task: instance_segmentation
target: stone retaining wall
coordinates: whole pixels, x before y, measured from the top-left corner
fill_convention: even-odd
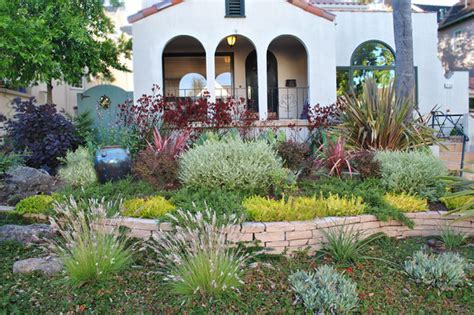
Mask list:
[[[453,222],[457,215],[444,216],[444,212],[430,211],[429,212],[407,213],[406,216],[414,221],[415,227],[411,229],[394,219],[386,222],[379,221],[374,215],[363,215],[351,217],[330,217],[308,221],[282,222],[246,222],[237,228],[235,233],[227,235],[228,240],[238,242],[256,242],[268,252],[277,254],[285,252],[289,253],[308,248],[312,252],[320,249],[324,242],[324,235],[322,231],[335,227],[344,225],[362,232],[366,236],[381,232],[398,239],[416,236],[428,236],[439,235],[445,226],[451,223],[451,227],[456,230],[472,236],[474,235],[474,221],[467,221]],[[128,218],[108,220],[107,225],[111,227],[118,225],[129,227],[132,236],[145,239],[149,239],[152,235],[158,236],[163,233],[169,233],[173,230],[171,224],[167,222],[157,223],[157,220]]]

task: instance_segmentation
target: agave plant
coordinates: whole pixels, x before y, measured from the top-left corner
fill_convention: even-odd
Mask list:
[[[147,141],[148,148],[156,153],[166,153],[174,157],[178,155],[186,149],[187,143],[189,139],[189,132],[184,131],[180,133],[175,132],[168,136],[163,137],[156,126],[153,132],[153,142],[151,143]]]
[[[396,97],[395,90],[393,82],[386,87],[380,87],[374,79],[367,79],[364,84],[363,89],[363,93],[359,96],[347,94],[340,99],[343,110],[339,116],[341,124],[335,127],[345,136],[348,145],[358,150],[397,150],[410,149],[428,145],[437,142],[433,130],[427,126],[430,116],[423,116],[416,110],[417,118],[412,118],[412,109],[413,105],[410,99],[404,99]]]

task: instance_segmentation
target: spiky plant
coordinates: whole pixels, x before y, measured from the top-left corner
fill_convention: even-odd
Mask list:
[[[432,129],[426,125],[430,117],[424,117],[419,114],[417,118],[413,118],[411,110],[412,106],[409,99],[396,98],[394,85],[392,84],[386,87],[380,87],[374,79],[370,78],[364,82],[362,95],[348,94],[341,98],[343,111],[338,115],[342,123],[336,127],[345,138],[349,146],[359,150],[400,150],[421,147],[434,143],[436,140]]]
[[[120,234],[117,227],[106,226],[108,208],[116,207],[111,203],[92,199],[87,201],[76,202],[72,197],[69,201],[55,204],[56,217],[50,219],[52,225],[56,227],[61,237],[50,241],[54,251],[63,261],[68,278],[74,285],[103,280],[121,271],[132,263],[132,251],[127,247],[128,236]]]
[[[474,180],[469,180],[461,177],[453,176],[448,176],[446,177],[440,177],[440,179],[448,184],[452,192],[443,197],[445,199],[455,199],[461,197],[466,198],[466,201],[462,203],[459,207],[448,212],[448,214],[458,214],[461,216],[454,221],[466,220],[470,220],[474,218]],[[472,173],[472,172],[464,170],[465,172]]]
[[[196,298],[208,301],[227,295],[235,293],[242,283],[243,269],[251,255],[243,252],[239,247],[231,246],[226,240],[226,233],[235,233],[241,219],[234,215],[217,217],[215,213],[208,210],[202,212],[192,213],[180,210],[174,215],[168,215],[175,226],[175,231],[157,238],[152,242],[151,246],[158,255],[159,272],[164,276],[165,281],[170,284],[171,290],[185,300]]]
[[[467,235],[460,232],[457,232],[454,228],[449,225],[447,225],[447,226],[443,228],[440,235],[439,234],[439,239],[442,241],[444,245],[448,250],[452,250],[458,248],[462,246],[466,243],[468,239]]]

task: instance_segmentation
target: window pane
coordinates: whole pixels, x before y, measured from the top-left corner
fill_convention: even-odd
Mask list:
[[[379,87],[384,87],[388,86],[395,75],[395,70],[374,70],[358,69],[353,71],[353,81],[354,91],[359,95],[362,91],[362,86],[364,81],[368,78],[374,78],[377,83],[378,83]]]
[[[215,92],[217,98],[226,97],[231,97],[233,93],[233,79],[232,60],[232,56],[216,56],[215,59],[216,73]]]
[[[164,59],[164,83],[165,87],[164,94],[166,96],[197,96],[206,85],[206,63],[205,56],[166,56]]]
[[[392,52],[388,47],[381,43],[377,42],[367,42],[357,48],[354,53],[352,57],[352,65],[361,66],[395,66],[395,58]]]
[[[337,77],[337,96],[339,96],[343,95],[350,90],[349,79],[349,71],[348,69],[344,69],[338,68],[336,73]]]

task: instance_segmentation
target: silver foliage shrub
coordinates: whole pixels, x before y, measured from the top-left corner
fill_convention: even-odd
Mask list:
[[[81,187],[93,184],[97,181],[97,176],[94,167],[91,154],[87,148],[83,147],[79,147],[76,151],[68,151],[65,158],[61,159],[61,162],[65,163],[64,167],[60,168],[58,173],[60,178],[68,184],[68,185],[76,187]]]
[[[277,155],[273,148],[263,140],[249,141],[243,141],[239,136],[233,137],[226,137],[220,140],[207,141],[200,145],[194,147],[183,154],[180,164],[180,171],[179,178],[185,186],[196,188],[222,188],[230,190],[246,190],[252,192],[266,191],[271,185],[283,181],[281,180],[289,174],[284,170],[282,160]]]
[[[295,292],[298,299],[302,301],[307,309],[316,313],[324,313],[335,314],[348,313],[356,307],[358,302],[358,297],[356,289],[356,284],[350,279],[339,273],[332,267],[324,264],[313,272],[298,271],[292,274],[289,278],[290,283],[292,288]]]
[[[447,175],[447,170],[443,162],[426,149],[421,151],[380,151],[376,153],[375,159],[379,161],[381,165],[381,181],[385,188],[396,193],[407,193],[413,195],[419,195],[430,200],[435,201],[445,193],[444,186],[437,177]]]
[[[414,279],[417,283],[421,283],[444,290],[449,290],[461,284],[465,281],[465,271],[467,267],[467,263],[465,259],[456,253],[448,252],[438,255],[428,255],[422,251],[418,251],[413,255],[412,259],[405,261],[405,270],[410,277]]]
[[[203,212],[191,213],[186,211],[178,210],[176,214],[167,214],[175,226],[175,231],[154,238],[150,245],[157,254],[157,259],[159,266],[159,272],[170,286],[172,291],[186,300],[197,298],[208,302],[214,299],[225,295],[234,294],[243,283],[244,268],[252,255],[243,252],[241,248],[228,243],[225,234],[237,232],[241,218],[234,215],[222,215],[218,218],[215,212],[208,210]]]

